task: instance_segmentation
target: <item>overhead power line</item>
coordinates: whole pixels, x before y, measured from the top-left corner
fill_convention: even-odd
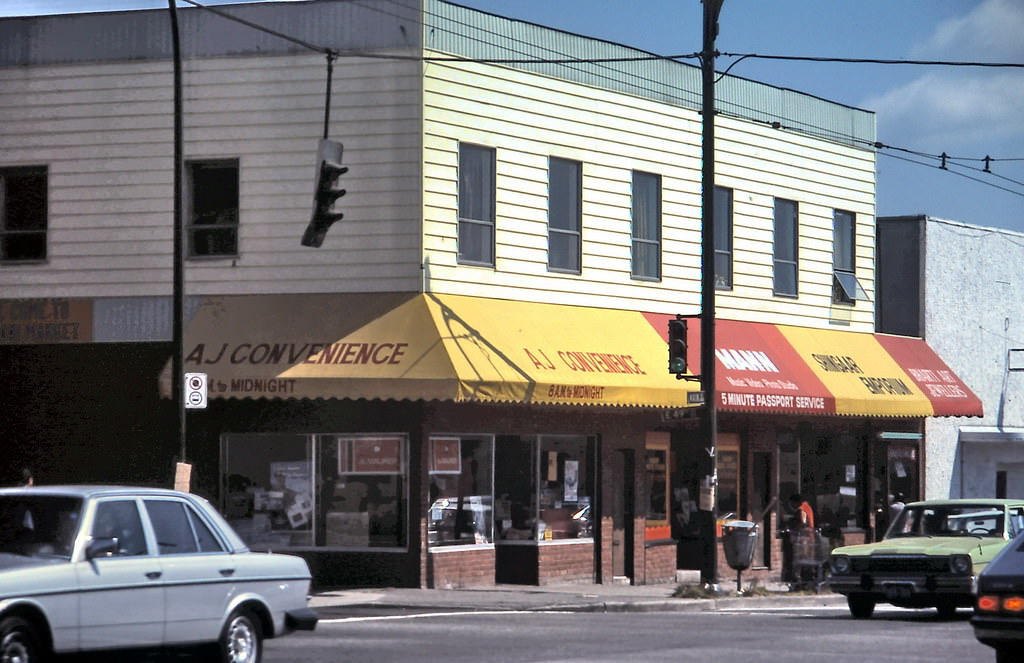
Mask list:
[[[666,55],[647,53],[629,56],[592,58],[573,57],[551,48],[513,38],[531,48],[542,48],[557,57],[472,58],[459,56],[429,56],[370,53],[359,51],[340,52],[331,48],[311,43],[193,0],[180,0],[193,6],[301,46],[312,51],[326,54],[330,58],[346,56],[441,63],[518,64],[552,64],[568,66],[576,65],[667,60],[675,61],[701,58],[701,53]],[[1024,182],[991,172],[990,165],[994,163],[1024,161],[1024,157],[997,158],[989,156],[981,157],[957,157],[945,154],[931,154],[876,142],[861,141],[863,145],[877,149],[879,154],[928,167],[938,167],[952,173],[1013,194],[1024,196],[1021,192],[951,169],[951,165],[999,178],[1013,184],[1024,186]],[[820,56],[768,55],[764,54],[716,52],[720,56],[737,58],[718,78],[726,76],[731,69],[745,59],[756,59],[835,63],[930,66],[1008,68],[1024,68],[1024,63],[893,59],[873,58],[848,58]],[[437,28],[489,46],[499,46],[487,40],[443,27]],[[924,159],[941,162],[937,165],[880,151],[884,149],[902,152]],[[363,4],[357,1],[358,6],[384,14],[399,17],[397,13],[390,12],[376,5]],[[611,74],[626,75],[624,71],[609,69],[603,76],[621,83],[622,79]],[[777,129],[804,131],[800,128],[787,126],[780,122],[766,122]],[[666,83],[641,77],[641,81],[666,89],[672,87]],[[483,30],[494,38],[509,42],[509,35]],[[985,168],[976,168],[959,163],[964,161],[983,162]],[[476,26],[455,22],[468,30]]]
[[[800,56],[730,53],[723,52],[719,54],[724,57],[736,57],[740,59],[760,59],[817,62],[863,64],[907,65],[930,66],[969,67],[1018,68],[1024,68],[1024,63],[996,62],[967,61],[927,60],[891,59],[873,58],[848,58],[821,56]]]

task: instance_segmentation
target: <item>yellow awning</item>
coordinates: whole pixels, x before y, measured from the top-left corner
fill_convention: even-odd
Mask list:
[[[185,337],[185,371],[208,373],[210,398],[285,398],[406,399],[685,408],[688,392],[699,391],[698,383],[678,380],[668,372],[665,340],[641,313],[452,295],[392,294],[227,296],[206,298],[188,325]],[[164,393],[169,391],[165,368]]]
[[[835,398],[835,410],[837,414],[858,414],[869,413],[875,416],[930,416],[934,412],[932,403],[900,365],[879,342],[873,334],[778,325],[778,329],[811,370]]]

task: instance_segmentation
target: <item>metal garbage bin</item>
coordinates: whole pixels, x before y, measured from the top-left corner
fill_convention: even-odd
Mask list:
[[[752,521],[736,520],[723,522],[723,547],[727,563],[733,569],[737,571],[737,591],[741,591],[741,572],[751,566],[754,551],[757,539],[757,526]]]

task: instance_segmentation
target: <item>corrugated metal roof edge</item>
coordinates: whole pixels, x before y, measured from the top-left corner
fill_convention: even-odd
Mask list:
[[[769,124],[779,119],[788,120],[798,126],[784,125],[787,129],[865,149],[872,149],[876,138],[875,113],[811,94],[729,74],[720,80],[716,97],[718,113]],[[481,40],[446,28],[444,22],[454,23],[464,30],[474,29],[492,35],[492,39],[517,33],[516,26],[523,27],[541,34],[562,37],[549,44],[536,44],[519,41],[520,45],[547,49],[566,57],[592,58],[660,55],[604,39],[585,36],[559,29],[471,8],[446,0],[425,0],[424,20],[428,25],[424,38],[425,47],[459,56],[479,59],[525,57],[522,53],[510,53],[497,44],[483,43],[495,52],[490,55],[481,55]],[[699,66],[673,60],[620,63],[632,67],[646,67],[652,71],[660,67],[666,72],[687,70],[694,80],[694,88],[684,91],[695,99],[691,102],[680,101],[679,105],[700,110],[700,85]],[[561,73],[541,72],[552,76],[585,83],[601,69],[611,69],[611,63],[585,63],[571,65],[550,65],[548,68],[561,67]],[[563,53],[551,47],[556,46],[563,49],[602,46],[606,53]],[[629,93],[670,103],[665,97],[637,85]],[[536,72],[540,65],[528,64],[502,65]],[[789,106],[786,113],[797,116],[787,118],[772,112],[781,105]],[[497,29],[489,29],[482,20],[472,24],[473,17],[504,25]],[[462,14],[458,21],[442,12],[448,7]],[[778,98],[772,104],[758,98],[765,93]],[[626,92],[618,86],[592,83],[596,86]],[[664,86],[664,79],[651,75],[645,78]]]

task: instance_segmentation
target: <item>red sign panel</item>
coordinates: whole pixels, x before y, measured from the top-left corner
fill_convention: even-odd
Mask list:
[[[825,415],[835,413],[835,400],[831,393],[812,372],[774,325],[769,324],[719,319],[715,321],[716,344],[716,406],[725,411],[789,413]],[[700,374],[700,359],[701,327],[699,318],[690,318],[688,326],[687,359],[690,373]],[[667,340],[667,328],[670,315],[646,314],[648,318]]]
[[[401,453],[401,438],[347,438],[339,440],[339,473],[358,474],[393,474],[402,472]]]
[[[914,338],[875,334],[876,339],[902,368],[921,391],[931,401],[935,416],[983,416],[983,406],[980,400],[923,340]]]
[[[430,471],[434,473],[457,474],[461,473],[461,446],[459,438],[433,438],[431,441],[432,444],[431,463]]]

